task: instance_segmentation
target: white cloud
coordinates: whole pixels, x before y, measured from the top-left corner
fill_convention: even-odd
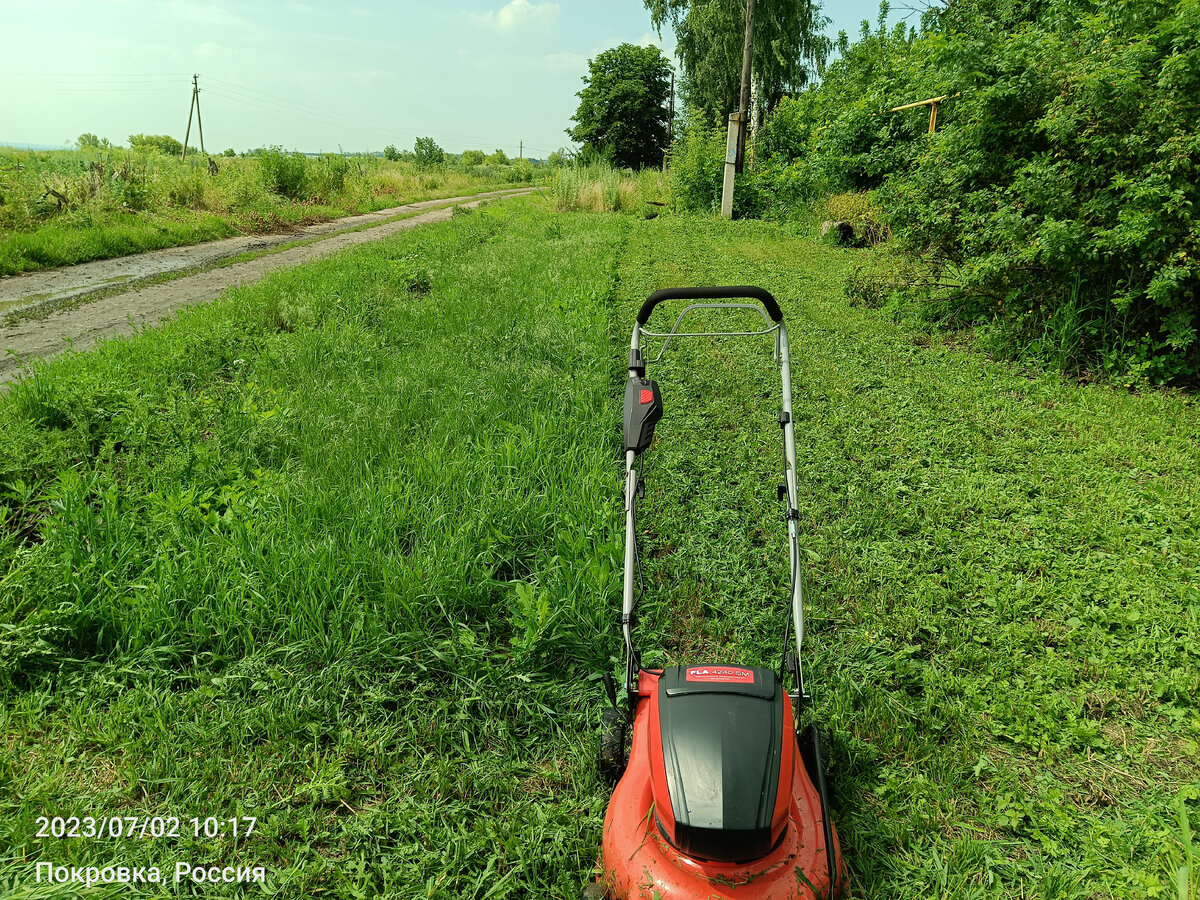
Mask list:
[[[194,24],[219,28],[247,28],[250,24],[247,20],[217,3],[209,2],[194,2],[194,0],[174,0],[170,4],[171,11],[179,18]]]
[[[471,21],[482,27],[501,32],[509,33],[521,30],[548,29],[556,22],[559,12],[559,5],[554,2],[533,3],[528,0],[509,0],[511,1],[496,11],[467,14]]]
[[[545,56],[544,61],[547,67],[553,69],[575,69],[582,70],[587,68],[588,57],[583,54],[571,52],[556,52]]]
[[[235,51],[219,43],[211,41],[205,41],[198,45],[195,50],[195,56],[201,59],[208,60],[217,60],[230,58],[235,55]]]

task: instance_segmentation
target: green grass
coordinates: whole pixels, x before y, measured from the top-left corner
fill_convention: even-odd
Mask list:
[[[779,296],[790,328],[810,630],[806,671],[830,739],[836,819],[858,897],[1182,898],[1200,886],[1193,831],[1200,816],[1200,584],[1197,579],[1200,414],[1188,394],[1133,393],[1024,374],[847,304],[838,287],[861,256],[764,223],[552,213],[519,199],[285,273],[183,314],[178,323],[50,364],[0,402],[0,674],[1,678],[0,880],[40,897],[33,864],[263,864],[281,897],[574,897],[596,858],[606,794],[592,766],[601,695],[594,673],[617,665],[620,527],[619,401],[629,326],[645,294],[668,284],[757,282]],[[656,369],[667,407],[649,461],[641,522],[648,592],[640,634],[651,662],[717,659],[775,665],[786,598],[786,554],[775,486],[780,468],[777,376],[766,341],[680,343]],[[50,841],[33,837],[39,814],[259,815],[260,832],[242,840]]]
[[[239,234],[269,232],[415,202],[506,188],[527,180],[533,170],[516,166],[449,166],[423,171],[411,164],[366,157],[347,159],[332,156],[305,160],[306,177],[297,197],[280,196],[267,188],[258,158],[216,157],[219,172],[210,175],[203,157],[183,161],[157,153],[136,154],[119,148],[111,150],[32,152],[0,148],[0,276],[218,239]]]
[[[623,220],[589,216],[562,221],[547,239],[551,216],[520,202],[414,232],[280,275],[184,315],[177,324],[52,365],[4,399],[2,620],[18,626],[4,633],[3,781],[0,876],[28,880],[35,860],[153,865],[194,858],[262,863],[281,896],[516,896],[533,884],[563,894],[590,864],[605,798],[589,762],[595,690],[583,679],[604,660],[604,601],[616,591],[609,480],[617,450],[608,401],[606,307]],[[242,842],[44,842],[34,838],[36,816],[78,813],[260,815],[261,831]],[[422,266],[435,273],[428,288],[411,274]]]
[[[802,520],[810,610],[807,674],[831,738],[838,823],[858,894],[867,897],[1175,897],[1186,837],[1179,804],[1195,823],[1200,805],[1200,581],[1199,577],[1200,419],[1191,396],[1075,386],[1052,376],[1032,376],[893,326],[877,312],[849,307],[837,287],[859,253],[833,250],[761,224],[677,219],[635,224],[622,272],[620,321],[630,324],[640,298],[663,284],[738,282],[761,284],[780,296],[791,336]],[[644,507],[649,595],[660,596],[642,632],[659,636],[663,653],[776,663],[786,580],[783,528],[772,485],[778,480],[777,382],[766,345],[680,345],[658,370],[666,407]],[[1193,855],[1191,891],[1200,884]]]

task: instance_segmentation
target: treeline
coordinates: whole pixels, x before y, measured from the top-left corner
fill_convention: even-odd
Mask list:
[[[1198,160],[1200,153],[1200,3],[1194,0],[962,0],[926,12],[919,27],[885,27],[886,4],[874,29],[865,24],[856,42],[841,39],[840,57],[826,69],[820,85],[780,102],[755,136],[753,163],[739,180],[736,215],[789,217],[830,195],[866,193],[857,209],[909,259],[902,276],[856,283],[858,295],[880,302],[941,301],[924,307],[947,320],[981,325],[996,348],[1053,361],[1069,371],[1094,371],[1157,382],[1193,382],[1200,377],[1200,303]],[[718,193],[723,140],[718,130],[694,124],[674,150],[676,204],[691,208],[711,206]],[[933,134],[928,106],[892,113],[897,106],[942,96]]]

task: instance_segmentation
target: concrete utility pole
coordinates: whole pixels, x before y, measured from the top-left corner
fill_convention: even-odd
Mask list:
[[[193,110],[194,110],[198,126],[202,153],[206,153],[204,145],[200,112],[198,81],[198,75],[194,74],[193,79],[193,91],[191,101],[189,108],[189,116],[187,128],[183,145],[181,160],[186,160]]]
[[[519,154],[518,159],[523,158],[523,140],[521,140],[519,144]]]
[[[722,193],[721,212],[722,217],[731,218],[732,214],[735,173],[741,172],[744,164],[745,133],[748,116],[752,62],[753,19],[755,0],[747,0],[746,21],[742,71],[738,112],[730,114],[725,167]]]

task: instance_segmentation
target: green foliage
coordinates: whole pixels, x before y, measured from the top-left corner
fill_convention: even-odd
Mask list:
[[[413,154],[414,160],[419,167],[426,168],[441,165],[444,161],[444,150],[430,137],[418,137],[415,142]]]
[[[112,841],[38,840],[36,818],[52,810],[260,816],[248,840],[123,840],[120,864],[171,868],[179,859],[267,865],[278,897],[573,898],[593,871],[610,793],[595,775],[595,726],[605,701],[596,674],[619,665],[620,532],[619,401],[632,319],[648,292],[665,285],[756,282],[778,296],[791,334],[794,418],[802,428],[797,476],[807,612],[806,670],[829,747],[834,813],[857,895],[892,899],[1186,897],[1200,886],[1195,826],[1200,819],[1200,589],[1200,413],[1188,394],[1085,386],[1023,372],[841,300],[837,287],[868,252],[824,247],[789,227],[688,216],[553,215],[519,199],[272,277],[90,353],[62,356],[0,399],[0,701],[5,737],[0,893],[45,897],[35,864],[114,865]],[[789,569],[778,502],[778,371],[766,339],[676,341],[651,373],[673,398],[650,453],[640,523],[646,590],[636,635],[650,665],[712,659],[776,666]]]
[[[935,67],[953,73],[963,95],[944,130],[923,146],[911,172],[888,185],[887,202],[909,248],[943,262],[961,283],[961,317],[994,323],[996,344],[1018,354],[1038,345],[1053,346],[1055,359],[1068,371],[1092,366],[1116,375],[1162,382],[1200,377],[1200,311],[1195,300],[1200,283],[1200,176],[1195,164],[1200,145],[1200,7],[1191,2],[1099,0],[1092,15],[1069,25],[1047,14],[1005,36],[953,34],[939,45],[930,42]]]
[[[383,155],[386,160],[393,161],[397,161],[401,158],[400,153],[394,145],[388,144],[383,151]]]
[[[155,135],[135,134],[128,137],[130,149],[136,152],[156,152],[174,156],[181,156],[183,149],[182,143],[169,135]],[[197,153],[196,148],[189,146],[188,153]]]
[[[581,102],[572,118],[577,124],[566,132],[573,140],[584,145],[586,150],[618,167],[635,168],[661,164],[669,139],[666,104],[670,88],[671,65],[657,46],[638,47],[627,42],[589,59],[589,74],[582,77],[586,87],[577,94]]]
[[[310,196],[321,201],[327,202],[339,195],[345,190],[347,177],[350,171],[350,161],[340,154],[324,154],[315,160],[306,161],[308,168],[308,185]]]
[[[497,148],[494,152],[487,157],[486,161],[489,165],[498,166],[507,165],[510,161],[503,149]]]
[[[484,170],[477,168],[445,170],[435,175],[404,162],[387,162],[366,155],[353,160],[339,154],[297,160],[293,154],[282,161],[297,181],[303,172],[302,188],[289,197],[268,188],[261,169],[264,158],[269,170],[283,153],[277,148],[252,152],[249,158],[226,157],[213,175],[201,157],[182,159],[156,152],[138,153],[110,150],[32,152],[0,150],[0,275],[219,238],[360,213],[426,199],[467,194],[512,184],[532,182],[535,170],[527,163]]]
[[[92,133],[81,133],[76,141],[77,148],[81,150],[108,150],[112,149],[112,143],[106,138],[101,138]]]
[[[1200,649],[1200,413],[1188,394],[1076,385],[1053,374],[1032,375],[936,336],[895,326],[886,313],[847,305],[837,292],[849,269],[877,253],[825,247],[772,224],[680,216],[633,223],[613,326],[622,336],[649,290],[678,283],[760,283],[780,298],[792,351],[793,415],[798,424],[801,543],[807,609],[806,670],[829,749],[837,825],[856,896],[890,898],[1187,898],[1200,887],[1194,831],[1200,816],[1200,718],[1197,713]],[[648,458],[638,522],[646,590],[637,631],[647,665],[717,659],[777,665],[788,566],[775,495],[761,486],[778,482],[778,370],[771,362],[769,341],[676,341],[652,375],[672,397]],[[672,322],[682,302],[656,310],[649,326]]]
[[[458,163],[465,166],[474,166],[484,164],[486,157],[482,150],[465,150],[460,154]]]
[[[222,154],[225,157],[236,157],[237,155],[236,151],[232,148],[226,148]]]
[[[638,174],[630,170],[616,170],[604,160],[592,163],[557,167],[553,169],[550,185],[555,209],[562,211],[582,210],[632,213],[645,216],[665,205],[667,190],[666,180],[661,171],[656,169],[643,169]]]
[[[643,0],[657,30],[670,21],[676,33],[678,54],[684,67],[679,91],[690,113],[711,125],[725,127],[728,114],[738,110],[744,45],[746,4],[724,0]],[[820,4],[811,0],[758,0],[755,11],[755,48],[753,74],[762,111],[773,109],[787,93],[802,89],[815,73],[822,71],[831,43],[822,33],[829,20],[820,14]]]
[[[304,155],[297,151],[286,153],[277,145],[266,149],[258,158],[260,172],[263,183],[267,190],[275,194],[292,199],[298,199],[305,195],[308,177],[306,159]]]
[[[61,358],[0,401],[0,701],[6,744],[0,839],[0,893],[33,897],[35,862],[110,866],[113,844],[86,840],[73,847],[36,837],[36,818],[50,809],[120,808],[127,816],[200,811],[260,817],[251,843],[195,840],[135,841],[126,847],[129,865],[173,867],[178,858],[267,866],[278,897],[573,897],[594,860],[606,796],[592,766],[593,673],[607,664],[611,632],[604,624],[618,597],[607,315],[625,218],[564,216],[508,202],[272,277],[96,353]],[[547,261],[544,236],[554,219],[559,254]]]
[[[1130,380],[1193,382],[1200,376],[1200,310],[1194,301],[1200,285],[1200,174],[1196,167],[1200,133],[1200,11],[1191,0],[1032,0],[1002,4],[963,1],[927,13],[920,34],[902,25],[885,28],[886,5],[874,31],[866,24],[854,45],[843,39],[841,58],[830,66],[819,88],[782,102],[756,137],[757,166],[744,178],[749,208],[766,215],[763,194],[785,173],[831,193],[879,190],[889,224],[923,270],[908,297],[942,301],[918,317],[980,324],[992,351],[1025,359],[1041,359],[1070,372],[1092,371]],[[896,106],[941,96],[935,134],[928,134],[929,106],[890,112]]]
[[[694,119],[685,129],[683,137],[672,146],[669,166],[672,204],[678,210],[707,213],[720,209],[726,137],[721,130]]]

